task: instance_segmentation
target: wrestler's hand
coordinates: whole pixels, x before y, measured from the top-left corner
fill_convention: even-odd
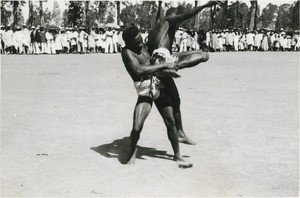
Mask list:
[[[163,70],[155,72],[156,76],[161,77],[172,77],[176,78],[181,77],[176,71],[175,69],[163,69]]]
[[[228,1],[229,0],[216,0],[217,4],[221,6],[223,6],[227,5]]]
[[[219,4],[221,6],[222,6],[226,5],[226,1],[229,1],[227,0],[213,0],[209,1],[206,5],[207,7],[211,7],[211,6]]]
[[[217,1],[213,0],[210,0],[209,3],[208,1],[206,5],[205,3],[205,7],[210,7],[217,4]]]

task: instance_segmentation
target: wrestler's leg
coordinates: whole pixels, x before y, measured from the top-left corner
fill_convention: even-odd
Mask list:
[[[198,51],[194,50],[196,51],[189,51],[177,53],[176,55],[178,58],[178,63],[179,69],[187,68],[189,67],[193,67],[197,65],[202,62],[206,62],[209,58],[209,56],[207,52]]]
[[[180,107],[180,99],[178,90],[172,77],[164,77],[162,81],[167,91],[168,96],[169,95],[173,102],[174,116],[176,122],[176,126],[178,134],[178,138],[180,142],[193,145],[196,143],[192,141],[192,140],[188,138],[183,129],[182,122]],[[198,65],[199,63],[207,61],[209,57],[207,52],[195,51],[185,51],[187,52],[183,52],[177,53],[178,60],[178,64],[180,69],[188,67],[192,67]]]
[[[127,164],[134,164],[134,163],[136,156],[136,146],[138,141],[140,137],[140,134],[142,130],[145,120],[149,114],[151,110],[153,101],[151,98],[147,97],[139,96],[134,110],[133,121],[133,127],[130,135],[131,141],[131,145],[130,152]]]
[[[178,138],[179,142],[192,145],[193,145],[197,144],[189,138],[188,138],[183,129],[181,114],[180,107],[181,100],[179,94],[178,90],[173,78],[171,77],[166,77],[161,79],[162,82],[165,87],[166,94],[171,98],[172,102],[173,110],[173,114],[175,119],[176,129],[177,127]]]
[[[160,96],[156,101],[155,99],[155,104],[158,110],[162,117],[167,128],[168,138],[170,140],[174,153],[174,160],[177,161],[184,161],[180,153],[178,138],[178,136],[175,123],[175,119],[173,115],[173,109],[171,99],[165,94],[162,95],[164,96]]]

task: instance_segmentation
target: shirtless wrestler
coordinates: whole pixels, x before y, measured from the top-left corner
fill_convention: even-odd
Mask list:
[[[153,51],[161,47],[166,48],[172,53],[172,46],[176,31],[180,23],[186,20],[191,18],[197,14],[205,8],[210,7],[217,4],[223,4],[224,1],[209,1],[208,3],[202,6],[196,7],[188,11],[184,12],[179,8],[171,8],[166,12],[166,16],[160,20],[156,26],[149,32],[148,41],[147,45],[149,54],[152,55]],[[185,133],[183,129],[180,108],[180,99],[178,91],[174,81],[172,77],[169,76],[165,77],[159,77],[160,81],[162,82],[166,89],[167,94],[169,95],[172,101],[173,105],[173,112],[177,129],[179,141],[180,142],[188,144],[195,144],[195,142],[188,138]],[[199,64],[199,63],[207,61],[209,57],[208,53],[199,51],[188,51],[186,52],[182,52],[175,55],[180,63],[180,69],[188,67],[192,67]]]
[[[170,69],[175,71],[179,67],[178,63],[166,63],[154,65],[150,65],[150,56],[145,46],[142,41],[142,38],[137,27],[133,26],[125,29],[123,33],[123,38],[126,45],[121,54],[123,62],[134,83],[138,96],[137,102],[134,110],[133,127],[130,135],[131,143],[130,153],[127,164],[133,164],[136,156],[136,147],[145,121],[151,110],[153,102],[155,103],[162,117],[167,128],[168,137],[171,143],[174,153],[174,160],[176,161],[185,162],[180,153],[180,152],[177,134],[173,112],[172,102],[168,95],[166,94],[162,84],[154,73],[164,69]]]

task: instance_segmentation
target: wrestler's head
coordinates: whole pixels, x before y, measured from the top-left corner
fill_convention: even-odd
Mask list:
[[[126,28],[123,33],[122,36],[127,48],[137,52],[140,52],[143,46],[143,42],[142,37],[139,31],[138,27],[134,26],[132,26],[127,28]]]
[[[172,15],[179,15],[183,13],[185,8],[183,6],[179,6],[177,7],[173,7],[167,10],[166,13],[166,17]]]

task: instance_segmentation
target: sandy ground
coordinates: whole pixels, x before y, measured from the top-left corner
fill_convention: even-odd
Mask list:
[[[299,196],[299,53],[275,53],[246,52],[242,53],[211,53],[209,61],[197,67],[180,71],[182,77],[175,80],[181,95],[184,130],[198,145],[192,146],[181,144],[181,151],[187,160],[193,162],[193,168],[180,169],[172,159],[172,151],[162,119],[154,106],[145,124],[138,147],[138,158],[134,166],[124,165],[122,161],[128,152],[128,138],[132,125],[132,114],[137,97],[131,80],[122,63],[120,55],[105,55],[101,54],[79,55],[1,56],[1,122],[1,197],[8,197],[77,197],[116,196],[121,197],[144,196],[176,196],[180,197],[223,196],[245,197],[254,196]]]

